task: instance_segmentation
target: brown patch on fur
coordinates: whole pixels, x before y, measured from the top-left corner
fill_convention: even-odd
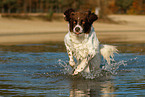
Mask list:
[[[73,28],[78,24],[79,25],[83,28],[83,32],[85,33],[89,33],[91,29],[91,25],[92,25],[94,21],[98,19],[97,14],[96,16],[93,12],[92,14],[91,11],[81,11],[83,10],[79,11],[76,11],[72,9],[69,9],[64,12],[65,18],[65,20],[69,22],[70,26],[70,32],[73,32]]]

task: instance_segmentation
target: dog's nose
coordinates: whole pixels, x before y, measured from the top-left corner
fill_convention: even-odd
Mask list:
[[[78,28],[77,26],[75,29],[76,32],[79,32],[80,30],[79,26]]]

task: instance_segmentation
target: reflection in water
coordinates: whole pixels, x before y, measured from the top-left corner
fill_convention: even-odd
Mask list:
[[[83,77],[77,76],[72,76],[68,73],[63,71],[66,71],[71,68],[65,67],[59,64],[58,60],[62,60],[68,64],[68,59],[64,44],[60,44],[53,43],[51,44],[44,44],[28,45],[6,46],[1,46],[0,49],[0,96],[5,97],[17,96],[18,97],[22,96],[29,97],[34,97],[38,96],[43,97],[66,97],[70,96],[71,97],[101,97],[132,96],[140,96],[144,97],[145,95],[144,90],[145,92],[145,58],[145,44],[116,44],[120,52],[119,54],[116,54],[115,58],[116,62],[120,62],[123,60],[128,65],[124,66],[120,66],[116,71],[115,75],[110,74],[106,76],[106,75],[92,80],[88,79],[84,79]]]
[[[70,89],[70,97],[113,97],[116,95],[112,93],[115,91],[114,88],[113,84],[109,81],[105,81],[106,79],[106,78],[100,81],[96,80],[81,80],[83,79],[79,80],[76,80],[72,82],[72,89]]]

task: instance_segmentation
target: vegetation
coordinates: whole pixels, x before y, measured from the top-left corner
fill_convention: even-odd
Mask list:
[[[0,12],[2,16],[16,16],[14,17],[23,16],[34,16],[39,15],[43,16],[45,15],[46,20],[47,20],[51,21],[54,14],[52,13],[63,13],[66,9],[71,8],[77,9],[84,8],[84,9],[88,8],[95,12],[95,9],[98,8],[99,10],[99,17],[102,18],[107,18],[107,14],[111,13],[128,14],[145,14],[145,0],[0,0]]]
[[[111,8],[112,13],[127,14],[145,14],[145,0],[110,0],[112,1],[109,5],[110,10]]]
[[[116,6],[118,6],[120,11],[122,12],[120,13],[126,13],[128,9],[129,9],[132,4],[133,0],[116,0]]]

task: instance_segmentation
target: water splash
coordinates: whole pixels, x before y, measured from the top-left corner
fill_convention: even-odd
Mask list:
[[[98,78],[104,76],[108,76],[108,74],[117,74],[116,70],[117,72],[117,70],[121,65],[126,66],[127,65],[127,61],[122,60],[118,62],[116,62],[113,60],[112,59],[111,64],[106,63],[108,62],[103,61],[102,63],[99,71],[92,71],[94,72],[87,74],[89,73],[82,72],[78,75],[81,76],[86,79],[93,79]],[[63,74],[73,75],[72,74],[72,70],[73,70],[69,64],[69,62],[68,61],[64,61],[60,59],[59,58],[58,63],[59,65],[65,69],[62,70]]]
[[[59,65],[65,69],[62,70],[63,74],[67,74],[71,75],[72,73],[72,69],[70,65],[68,64],[69,62],[68,61],[64,61],[60,59],[59,58],[58,63]]]
[[[121,65],[126,66],[127,65],[127,61],[123,60],[119,61],[120,62],[115,62],[113,59],[110,64],[104,63],[102,67],[102,70],[105,70],[111,73],[112,74],[116,74],[117,72],[116,73],[117,70]]]

